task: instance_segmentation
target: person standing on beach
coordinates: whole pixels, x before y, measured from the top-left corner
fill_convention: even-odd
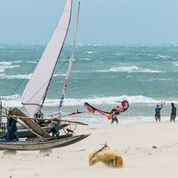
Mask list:
[[[165,102],[161,102],[160,106],[159,104],[156,105],[155,110],[155,121],[158,122],[159,121],[160,123],[161,119],[161,108],[162,110],[164,103],[165,105]]]
[[[175,103],[171,103],[171,107],[172,107],[171,111],[170,122],[173,122],[171,121],[175,122],[176,114],[176,108],[174,104]]]
[[[117,115],[119,115],[122,110],[118,107],[120,106],[117,106],[111,110],[112,117],[111,122],[112,125],[114,122],[115,121],[118,125],[118,120]]]
[[[99,113],[107,117],[109,121],[110,120],[111,120],[111,124],[113,124],[115,121],[118,125],[119,122],[117,116],[118,115],[126,111],[129,107],[129,102],[127,100],[123,100],[121,103],[120,101],[121,105],[122,106],[118,106],[118,105],[111,110],[110,112],[104,111],[100,109],[98,109],[86,102],[85,101],[84,105],[89,112],[92,113],[98,112]]]

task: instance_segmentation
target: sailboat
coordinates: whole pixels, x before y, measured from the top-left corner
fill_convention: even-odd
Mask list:
[[[73,0],[66,0],[65,3],[64,9],[55,30],[48,43],[41,57],[37,66],[25,88],[22,99],[22,104],[26,110],[28,114],[24,114],[21,110],[17,108],[13,108],[11,111],[11,117],[18,119],[23,122],[23,126],[24,126],[38,137],[38,139],[34,141],[23,141],[9,142],[1,140],[0,144],[0,148],[4,149],[25,150],[31,150],[52,148],[64,146],[75,143],[89,136],[89,134],[84,134],[73,136],[73,134],[68,134],[54,138],[49,134],[47,130],[44,129],[34,121],[35,114],[39,112],[42,108],[47,95],[48,90],[55,68],[60,55],[62,51],[69,27],[71,19],[72,10],[72,6]],[[71,57],[69,61],[69,68],[65,80],[64,84],[64,88],[61,95],[61,100],[59,106],[59,110],[62,107],[68,79],[71,69],[75,47],[75,34],[74,37],[74,43]],[[79,11],[78,7],[78,12],[77,21],[75,29],[75,33],[76,35],[78,21]]]

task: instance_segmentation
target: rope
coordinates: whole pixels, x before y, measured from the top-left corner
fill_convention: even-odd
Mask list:
[[[48,81],[47,79],[46,81],[38,91],[33,95],[31,97],[29,100],[30,101],[36,94],[40,92],[40,91],[43,87]],[[57,73],[59,70],[60,69],[61,69],[67,61],[64,61],[62,65],[57,69]],[[23,108],[23,107],[22,106],[22,108]]]
[[[14,93],[21,87],[24,82],[24,79],[22,82],[20,79],[19,85],[16,86],[12,93],[12,94],[16,94]],[[34,68],[35,66],[34,64],[31,69],[30,67],[30,71],[29,69],[28,74],[30,74]],[[23,79],[26,77],[22,78]]]
[[[105,145],[100,149],[94,153],[92,157],[91,157],[89,161],[91,161],[94,157],[95,156],[101,151],[109,146],[107,144],[106,142]]]

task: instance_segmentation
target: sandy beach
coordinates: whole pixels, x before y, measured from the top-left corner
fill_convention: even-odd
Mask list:
[[[78,133],[91,133],[91,136],[80,142],[66,147],[54,149],[48,152],[30,151],[23,152],[19,151],[15,154],[10,154],[0,150],[0,171],[1,169],[0,177],[5,178],[25,178],[23,177],[29,178],[38,177],[42,178],[55,177],[73,178],[102,177],[117,178],[115,177],[128,178],[134,177],[141,178],[147,178],[151,177],[160,178],[176,178],[178,174],[178,160],[177,156],[178,152],[178,142],[177,138],[178,132],[178,123],[160,122],[162,123],[141,123],[125,125],[91,125],[87,127],[80,127],[77,129]],[[102,147],[105,142],[112,148],[118,151],[122,155],[125,164],[124,168],[114,168],[108,167],[102,163],[98,163],[90,167],[88,163],[88,157],[90,153]]]

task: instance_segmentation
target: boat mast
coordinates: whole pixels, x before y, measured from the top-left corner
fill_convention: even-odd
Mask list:
[[[73,59],[75,51],[76,45],[76,41],[78,26],[79,19],[80,7],[80,2],[78,2],[78,8],[76,20],[74,30],[73,44],[71,57],[69,58],[69,62],[68,69],[66,73],[66,77],[65,77],[63,89],[61,93],[61,97],[58,109],[59,111],[59,116],[61,112],[62,111],[60,111],[64,101],[65,93],[67,89],[69,78],[71,72],[73,61]]]

